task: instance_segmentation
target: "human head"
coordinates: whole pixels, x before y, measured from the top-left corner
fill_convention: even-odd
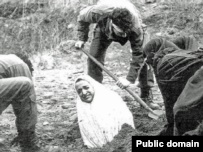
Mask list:
[[[158,52],[164,50],[164,52],[170,52],[176,49],[176,50],[179,49],[175,44],[163,38],[155,38],[151,40],[145,45],[144,49],[143,47],[144,57],[147,57],[147,62],[148,64],[152,64],[154,59],[155,60],[156,60],[155,57],[156,59],[155,55],[157,51]],[[163,55],[163,52],[162,53]]]
[[[28,54],[27,53],[23,51],[24,52],[18,52],[20,51],[13,53],[14,54],[17,56],[26,63],[31,73],[32,74],[34,70],[32,63],[29,58]]]
[[[143,50],[144,56],[145,57],[147,58],[147,62],[148,64],[152,64],[153,63],[153,59],[156,52],[160,49],[163,42],[163,39],[159,38],[156,38],[151,40],[144,46]]]
[[[129,30],[130,32],[133,26],[132,19],[132,14],[125,8],[116,8],[112,13],[111,17],[112,21],[113,25],[114,24],[118,27],[123,31],[126,33],[128,33]]]
[[[86,80],[79,78],[75,83],[75,87],[77,92],[79,96],[82,101],[87,103],[91,103],[94,97],[95,91],[94,92],[94,87]]]
[[[126,37],[127,35],[124,31],[114,24],[112,22],[112,30],[114,33],[116,35],[120,37]]]

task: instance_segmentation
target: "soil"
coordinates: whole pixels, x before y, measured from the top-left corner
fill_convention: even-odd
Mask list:
[[[117,87],[113,79],[104,73],[104,80],[103,84],[120,94],[123,99],[126,103],[134,116],[134,122],[136,127],[136,131],[128,125],[124,125],[121,131],[110,144],[109,143],[100,149],[88,149],[83,144],[77,121],[76,104],[76,93],[74,89],[74,82],[77,77],[83,73],[85,73],[86,63],[86,58],[83,54],[81,58],[78,57],[80,53],[73,51],[70,53],[63,53],[59,52],[54,55],[55,66],[51,69],[46,69],[46,63],[43,66],[43,70],[38,67],[35,68],[34,77],[35,87],[37,95],[38,111],[39,116],[37,126],[37,132],[41,142],[41,146],[44,148],[49,147],[47,152],[55,152],[52,150],[60,148],[62,152],[126,152],[131,151],[131,136],[151,136],[157,134],[161,129],[165,123],[165,119],[161,118],[157,120],[148,117],[148,111],[140,107],[138,103],[125,91]],[[118,77],[125,77],[128,71],[130,56],[129,46],[122,47],[117,44],[113,44],[108,50],[105,66]],[[10,105],[3,113],[0,118],[0,133],[1,137],[4,137],[4,143],[8,148],[10,142],[17,134],[15,126],[15,116]],[[157,85],[153,88],[154,102],[162,103],[162,98],[157,86]],[[11,152],[20,152],[19,147],[10,147]],[[139,89],[133,88],[135,92],[139,93]]]
[[[86,61],[87,57],[76,50],[72,49],[72,50],[61,51],[60,50],[51,55],[53,62],[50,67],[45,61],[40,63],[40,65],[33,59],[35,66],[34,76],[33,78],[35,85],[37,97],[38,112],[39,116],[36,130],[41,142],[40,144],[42,148],[45,148],[44,152],[130,152],[132,146],[131,144],[132,136],[153,136],[158,134],[166,123],[165,115],[156,120],[149,117],[148,112],[143,108],[124,90],[117,87],[113,79],[104,73],[104,80],[103,84],[115,91],[121,96],[128,106],[133,115],[136,129],[134,129],[127,125],[124,125],[122,129],[117,136],[115,136],[114,140],[103,147],[98,149],[88,149],[83,143],[80,133],[77,121],[76,104],[76,93],[74,89],[74,80],[81,74],[86,72]],[[108,49],[106,57],[105,66],[118,77],[126,77],[129,67],[129,63],[131,55],[130,50],[130,45],[121,46],[114,42]],[[11,106],[9,106],[0,117],[0,138],[6,147],[10,149],[11,152],[20,152],[19,147],[10,147],[10,142],[17,134],[15,123],[15,116]],[[163,105],[163,100],[157,84],[153,88],[154,102]],[[155,11],[156,3],[143,6],[144,12],[144,17],[151,16]],[[148,20],[144,20],[147,25],[149,25],[148,30],[152,38],[159,29],[155,23],[147,24],[152,21]],[[132,88],[135,92],[139,94],[139,88]],[[88,49],[89,45],[88,43],[84,49]]]

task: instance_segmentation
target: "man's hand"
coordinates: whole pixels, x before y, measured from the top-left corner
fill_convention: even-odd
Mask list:
[[[83,41],[79,41],[81,40],[77,41],[75,44],[75,48],[77,49],[80,49],[84,47],[85,42]]]
[[[123,78],[119,78],[119,79],[116,83],[121,89],[125,89],[126,88],[130,86],[128,85],[132,84],[127,80]]]

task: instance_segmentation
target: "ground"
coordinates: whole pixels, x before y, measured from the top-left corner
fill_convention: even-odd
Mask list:
[[[140,107],[138,103],[125,91],[116,86],[115,82],[111,77],[104,73],[104,80],[103,84],[120,94],[133,114],[136,130],[135,130],[128,126],[124,126],[121,132],[112,143],[107,144],[102,150],[98,149],[88,150],[83,144],[80,134],[77,122],[76,103],[77,96],[74,87],[74,82],[77,77],[86,71],[86,59],[87,57],[76,50],[73,50],[66,53],[57,52],[53,55],[54,59],[55,65],[52,69],[48,69],[45,64],[43,65],[44,69],[37,67],[35,69],[33,80],[34,80],[37,97],[39,120],[37,126],[37,133],[41,140],[41,146],[44,147],[49,145],[61,147],[64,151],[70,152],[91,151],[91,152],[98,151],[112,152],[117,149],[124,149],[121,151],[129,151],[131,147],[131,135],[137,135],[144,136],[142,135],[151,136],[157,134],[161,129],[165,123],[164,117],[157,120],[148,117],[148,111]],[[129,44],[127,46],[123,47],[115,43],[109,49],[106,60],[105,65],[108,69],[118,77],[125,77],[128,71],[130,55]],[[8,107],[3,113],[0,118],[1,125],[0,126],[0,132],[8,146],[10,142],[17,134],[14,122],[15,118],[11,107]],[[153,88],[154,100],[156,102],[163,102],[157,85]],[[11,147],[11,152],[18,152],[19,147]],[[139,94],[139,89],[133,87],[133,91]]]
[[[111,143],[109,143],[100,149],[87,149],[83,144],[80,134],[77,122],[76,103],[77,96],[74,87],[74,80],[80,75],[86,72],[86,56],[73,48],[69,50],[60,50],[60,49],[51,55],[53,62],[50,67],[46,62],[46,59],[39,64],[33,59],[35,67],[34,76],[33,78],[37,95],[37,101],[39,118],[37,125],[37,133],[41,141],[41,147],[47,147],[45,151],[50,152],[58,152],[55,149],[59,148],[61,152],[131,152],[131,136],[153,136],[159,133],[159,132],[166,123],[165,115],[156,120],[148,117],[148,111],[141,107],[139,105],[126,91],[119,88],[111,77],[104,73],[104,80],[103,84],[108,87],[117,92],[124,100],[133,114],[136,129],[133,129],[125,124],[120,132]],[[121,46],[117,43],[113,43],[108,50],[106,57],[105,66],[114,74],[118,77],[125,77],[128,73],[130,57],[131,57],[129,43],[125,46]],[[15,126],[15,116],[10,105],[3,113],[0,117],[0,139],[2,138],[4,143],[8,148],[10,142],[17,134]],[[153,88],[154,102],[161,104],[163,104],[163,100],[157,85],[156,83]],[[157,27],[150,25],[148,29],[150,37],[160,31]],[[148,12],[152,12],[156,4],[149,4],[145,9],[145,15],[149,15]],[[11,152],[20,152],[19,147],[10,147]],[[132,90],[139,94],[139,88],[132,88]],[[89,42],[84,49],[88,50]],[[47,146],[53,146],[50,148]]]

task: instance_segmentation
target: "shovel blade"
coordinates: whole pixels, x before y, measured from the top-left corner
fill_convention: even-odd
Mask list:
[[[153,113],[151,112],[148,113],[148,116],[151,118],[156,120],[165,113],[163,110],[154,110]]]

